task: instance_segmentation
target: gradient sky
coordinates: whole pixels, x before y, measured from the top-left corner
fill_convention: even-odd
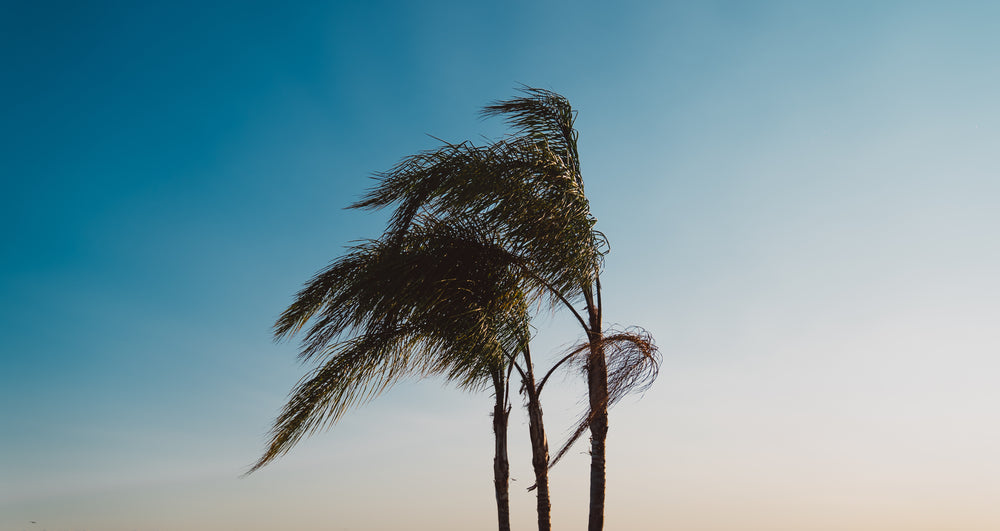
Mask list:
[[[559,91],[579,110],[580,149],[591,205],[612,245],[604,278],[608,323],[643,325],[655,334],[664,357],[655,389],[611,410],[607,529],[714,531],[1000,530],[1000,327],[1000,149],[1000,4],[992,2],[792,2],[400,2],[396,3],[4,2],[0,10],[0,191],[0,530],[493,529],[491,397],[457,391],[434,379],[404,383],[251,477],[238,477],[260,454],[271,421],[305,368],[295,362],[295,344],[272,344],[269,327],[302,283],[354,240],[379,235],[384,215],[342,210],[371,184],[368,176],[442,139],[457,141],[502,135],[502,124],[477,118],[478,109],[526,84]],[[581,529],[586,519],[588,458],[582,445],[552,472],[554,528]],[[530,529],[534,518],[525,415],[512,415],[512,506],[515,528]],[[584,386],[568,375],[544,402],[551,445],[570,427]],[[579,338],[564,316],[540,320],[536,351],[553,353]]]

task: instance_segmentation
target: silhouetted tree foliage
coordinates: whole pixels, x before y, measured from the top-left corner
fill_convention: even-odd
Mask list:
[[[378,183],[351,208],[394,208],[383,236],[355,246],[308,282],[275,324],[276,339],[301,334],[301,358],[318,366],[301,380],[273,426],[268,449],[250,471],[256,470],[289,450],[303,436],[329,426],[351,407],[369,401],[405,375],[440,375],[466,389],[491,388],[495,398],[494,423],[497,444],[494,469],[500,529],[508,529],[506,438],[510,375],[517,371],[525,391],[537,491],[539,529],[550,528],[547,472],[588,429],[591,434],[591,492],[589,529],[603,528],[608,407],[630,392],[647,389],[657,375],[659,355],[650,333],[636,327],[604,330],[600,277],[608,249],[606,238],[595,227],[580,170],[574,112],[566,98],[547,90],[524,87],[519,97],[486,106],[483,115],[503,117],[515,129],[512,135],[482,147],[468,142],[450,144],[405,158],[389,171],[375,175]],[[580,370],[588,380],[588,407],[571,435],[550,462],[544,431],[539,396],[555,369]],[[532,311],[538,302],[571,312],[581,327],[586,341],[568,351],[537,381],[529,348]]]

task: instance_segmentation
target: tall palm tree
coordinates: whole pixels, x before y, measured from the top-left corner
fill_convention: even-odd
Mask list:
[[[507,454],[507,428],[510,409],[509,380],[517,354],[527,351],[529,301],[505,266],[502,253],[489,236],[470,223],[447,225],[425,218],[414,224],[410,231],[394,238],[364,242],[320,272],[302,289],[274,326],[276,339],[297,334],[311,322],[302,340],[301,359],[322,362],[311,374],[301,380],[273,426],[267,451],[249,471],[253,472],[289,450],[303,436],[333,423],[348,409],[373,398],[408,374],[442,374],[466,389],[477,389],[492,385],[495,400],[493,422],[495,441],[494,474],[499,530],[509,530],[509,464]]]
[[[405,159],[391,170],[380,175],[378,184],[353,208],[379,209],[396,204],[387,233],[393,239],[407,233],[418,215],[430,216],[451,223],[473,216],[492,231],[501,234],[507,261],[519,271],[523,291],[569,310],[581,326],[586,337],[585,348],[576,350],[562,361],[586,358],[583,367],[587,376],[589,409],[569,445],[587,428],[591,435],[591,472],[589,530],[596,531],[603,528],[606,481],[606,443],[608,428],[608,407],[630,389],[643,388],[655,379],[657,362],[655,347],[645,332],[621,331],[607,336],[602,326],[603,312],[600,278],[608,243],[597,229],[584,190],[577,147],[578,134],[574,127],[575,114],[566,98],[548,90],[524,87],[521,96],[485,107],[483,115],[504,117],[515,129],[514,136],[480,148],[467,143],[449,145]],[[614,364],[609,372],[609,345],[624,365]],[[564,455],[567,446],[556,455]]]
[[[354,208],[376,208],[397,205],[383,238],[361,245],[312,279],[276,323],[275,337],[282,338],[298,333],[311,322],[302,340],[301,358],[322,360],[321,365],[299,384],[273,427],[269,448],[251,471],[282,455],[304,435],[336,421],[349,407],[371,399],[406,374],[441,374],[467,388],[494,386],[495,479],[500,529],[509,528],[506,445],[510,373],[516,368],[526,392],[539,529],[549,529],[548,470],[588,428],[591,432],[592,454],[590,529],[603,527],[604,459],[608,407],[631,390],[643,389],[655,379],[658,357],[650,336],[641,330],[604,331],[601,327],[601,297],[599,276],[607,246],[590,213],[579,169],[572,109],[564,98],[548,91],[526,88],[524,96],[486,107],[486,114],[505,114],[518,129],[517,135],[480,148],[468,143],[452,144],[407,158],[380,177],[379,183]],[[580,367],[588,377],[589,407],[573,435],[550,462],[538,397],[552,372],[561,367]],[[569,309],[583,328],[588,339],[557,362],[536,385],[531,358],[528,307],[541,300]]]

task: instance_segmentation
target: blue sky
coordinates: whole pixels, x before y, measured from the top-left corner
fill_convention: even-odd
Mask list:
[[[564,93],[575,106],[588,197],[612,248],[604,278],[609,323],[643,325],[654,333],[665,356],[660,381],[643,397],[613,409],[609,445],[608,529],[794,530],[996,529],[1000,476],[996,324],[1000,317],[999,244],[1000,132],[999,8],[989,2],[887,2],[395,3],[5,3],[1,11],[0,280],[0,529],[121,529],[428,529],[486,529],[492,525],[490,397],[459,392],[433,380],[405,383],[250,478],[238,477],[262,450],[268,424],[305,368],[295,362],[295,344],[272,344],[269,327],[302,283],[355,239],[378,236],[384,216],[342,209],[372,184],[367,176],[438,142],[497,137],[502,125],[477,118],[478,109],[524,83]],[[586,455],[573,455],[553,471],[554,528],[579,529],[586,516]],[[516,416],[512,429],[514,525],[527,528],[532,520],[525,420]],[[582,384],[570,377],[545,403],[551,441],[569,427]],[[560,316],[541,323],[537,350],[556,351],[577,337]]]

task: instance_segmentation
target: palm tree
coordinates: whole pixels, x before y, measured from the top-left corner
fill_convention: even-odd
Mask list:
[[[558,364],[584,357],[583,368],[587,376],[589,409],[576,433],[557,455],[557,459],[588,428],[591,434],[591,472],[589,530],[602,530],[606,484],[606,444],[609,406],[631,389],[644,388],[656,377],[656,349],[647,333],[627,330],[606,334],[602,326],[603,311],[600,278],[608,245],[605,238],[596,228],[584,190],[577,147],[578,132],[574,129],[575,114],[566,98],[548,90],[523,87],[522,96],[487,106],[482,113],[487,116],[503,116],[515,129],[514,136],[480,148],[464,142],[412,156],[379,176],[378,184],[353,208],[377,209],[396,204],[386,235],[392,239],[407,233],[417,216],[429,216],[449,224],[471,217],[501,236],[506,259],[518,272],[524,292],[570,310],[587,337],[583,349],[576,349]],[[609,370],[609,348],[619,359]],[[582,313],[574,305],[583,303]]]
[[[496,253],[500,248],[472,223],[444,225],[428,218],[416,222],[409,232],[389,240],[374,240],[360,244],[310,280],[275,324],[275,337],[281,339],[295,334],[311,323],[302,340],[301,359],[323,362],[309,375],[301,380],[272,428],[268,449],[249,471],[253,472],[289,450],[300,438],[336,421],[349,408],[374,398],[402,377],[411,374],[442,374],[466,389],[478,389],[492,385],[495,400],[493,422],[495,441],[494,474],[499,530],[509,530],[509,464],[507,456],[507,429],[509,410],[509,377],[518,353],[527,351],[529,301]]]
[[[349,408],[376,396],[406,374],[440,374],[471,390],[493,384],[496,451],[494,470],[500,529],[509,528],[506,441],[510,373],[518,370],[526,396],[540,531],[549,529],[548,470],[589,427],[592,446],[590,529],[603,527],[604,459],[608,406],[632,390],[645,389],[656,377],[657,351],[648,334],[638,329],[605,332],[601,327],[602,307],[599,275],[608,246],[602,234],[595,230],[579,169],[572,109],[563,97],[545,90],[524,88],[525,96],[486,107],[485,114],[505,114],[518,129],[518,135],[481,147],[466,143],[452,144],[407,158],[380,177],[379,183],[353,208],[378,208],[397,205],[383,238],[363,244],[314,277],[275,324],[276,338],[293,336],[311,322],[302,340],[301,358],[323,363],[299,383],[272,429],[269,447],[251,472],[289,450],[302,436],[333,423]],[[539,397],[548,378],[559,367],[577,367],[587,374],[589,407],[572,436],[550,462]],[[542,300],[571,311],[586,333],[586,342],[568,353],[536,384],[530,350],[530,317],[527,308]]]

